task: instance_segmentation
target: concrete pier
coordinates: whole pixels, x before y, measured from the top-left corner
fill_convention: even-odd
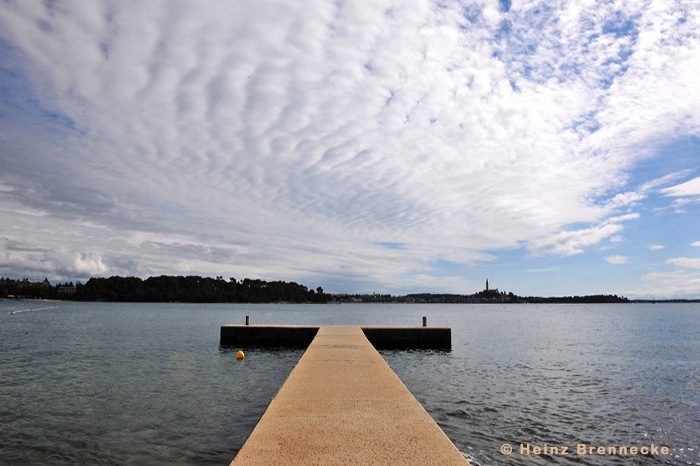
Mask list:
[[[468,465],[467,461],[394,373],[372,345],[360,327],[342,326],[322,326],[298,363],[231,464],[235,466],[280,465]]]

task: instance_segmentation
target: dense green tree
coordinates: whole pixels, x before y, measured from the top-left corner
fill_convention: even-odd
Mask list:
[[[91,278],[86,284],[77,287],[75,299],[93,301],[134,301],[157,302],[326,302],[326,294],[320,295],[300,284],[279,281],[269,282],[257,279],[245,279],[239,283],[233,277],[227,282],[221,277],[211,278],[195,276],[159,276],[149,278],[144,281],[134,277]]]

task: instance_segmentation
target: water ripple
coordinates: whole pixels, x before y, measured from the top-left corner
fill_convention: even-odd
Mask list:
[[[389,305],[328,306],[278,305],[246,306],[210,305],[58,303],[55,310],[22,313],[2,321],[0,328],[0,457],[5,464],[227,464],[245,440],[303,351],[246,349],[246,360],[235,361],[235,348],[218,347],[219,325],[244,321],[245,314],[262,323],[408,325],[429,314],[431,323],[453,327],[453,351],[381,351],[384,358],[473,465],[611,465],[700,464],[698,449],[700,382],[700,306],[624,305],[612,306]],[[672,454],[651,456],[519,454],[520,443],[535,446],[644,446],[652,443],[670,448]],[[498,450],[504,442],[513,445],[515,452],[506,457]]]

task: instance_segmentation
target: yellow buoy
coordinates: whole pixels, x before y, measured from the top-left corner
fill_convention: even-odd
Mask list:
[[[245,356],[243,351],[238,351],[236,354],[237,361],[238,360],[243,360]]]

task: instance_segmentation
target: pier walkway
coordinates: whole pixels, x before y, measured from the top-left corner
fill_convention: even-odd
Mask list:
[[[321,326],[304,354],[272,401],[254,430],[232,462],[231,466],[310,465],[469,465],[467,461],[417,400],[412,395],[368,340],[360,327],[348,326]]]

